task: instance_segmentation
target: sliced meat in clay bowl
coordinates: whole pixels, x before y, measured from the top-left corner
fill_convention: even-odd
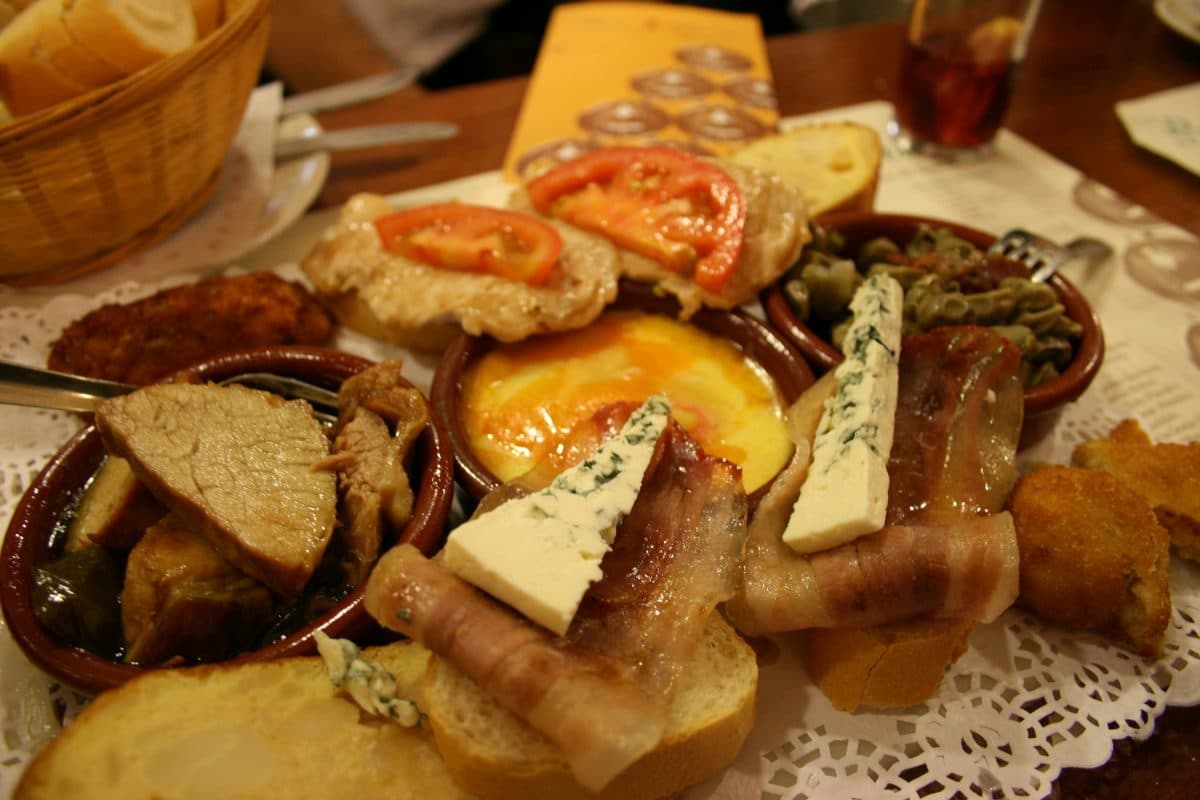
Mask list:
[[[194,520],[184,519],[192,532],[179,536],[175,524],[154,523],[162,545],[140,560],[144,565],[178,553],[205,552],[187,566],[207,590],[198,593],[186,586],[178,593],[185,610],[174,618],[189,621],[188,614],[218,605],[217,619],[198,617],[200,627],[221,628],[245,623],[245,615],[267,603],[270,607],[270,623],[254,622],[255,635],[215,658],[154,657],[153,663],[127,663],[130,643],[122,638],[123,619],[70,613],[57,619],[46,614],[45,596],[71,579],[45,567],[61,559],[86,489],[94,480],[108,452],[95,423],[87,425],[50,460],[18,503],[4,540],[0,605],[15,640],[33,662],[74,688],[92,692],[114,687],[150,669],[223,661],[254,661],[315,653],[314,631],[361,641],[382,635],[363,607],[363,582],[377,554],[399,542],[411,543],[429,556],[443,544],[453,495],[454,461],[449,438],[418,391],[399,374],[399,365],[379,364],[340,351],[294,346],[238,351],[199,363],[177,374],[172,381],[207,385],[249,373],[269,373],[294,378],[334,391],[357,375],[357,406],[383,409],[365,425],[340,421],[329,432],[329,453],[317,467],[335,473],[337,516],[329,541],[302,592],[294,595],[268,572],[272,587],[242,573],[240,556],[215,544],[209,552],[210,535],[195,535]],[[347,463],[365,461],[364,453],[390,437],[396,441],[395,457],[406,480],[373,480],[370,474],[347,480]],[[105,552],[101,569],[86,568],[92,588],[110,609],[119,605],[112,592],[122,593],[127,555]],[[402,402],[378,401],[379,380],[363,383],[367,377],[380,375]],[[412,415],[406,433],[389,409],[404,404]],[[254,428],[258,421],[229,418],[228,427]],[[106,543],[113,547],[128,547],[128,537],[121,533]],[[373,514],[402,523],[364,524]],[[377,494],[381,484],[404,486],[392,493]],[[356,485],[355,503],[348,502],[348,483]],[[82,587],[87,582],[77,580],[62,585]],[[152,616],[166,615],[162,608],[151,608]],[[180,516],[172,502],[171,520]],[[161,500],[146,494],[146,503]],[[252,461],[247,455],[231,461]]]

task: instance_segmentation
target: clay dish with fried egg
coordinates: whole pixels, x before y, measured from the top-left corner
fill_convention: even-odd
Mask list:
[[[685,322],[679,321],[679,302],[646,284],[624,280],[617,300],[595,326],[606,325],[607,315],[642,314],[659,318],[673,325],[690,326],[711,341],[730,346],[775,395],[782,429],[782,414],[814,380],[812,370],[796,350],[756,318],[742,311],[702,309]],[[487,356],[506,346],[490,338],[461,335],[446,349],[435,373],[431,393],[434,414],[446,430],[454,448],[459,480],[477,500],[513,477],[500,474],[495,462],[480,452],[479,441],[466,417],[472,373]],[[564,359],[570,359],[572,352],[600,349],[605,345],[595,333],[603,329],[591,326],[578,331],[521,342],[514,347],[540,349],[544,352],[561,351]],[[611,380],[602,391],[606,401],[640,403],[655,388],[622,374],[607,374]],[[747,490],[753,502],[765,492],[775,472],[762,476]],[[556,384],[547,394],[556,396],[573,388]],[[673,401],[680,415],[688,412],[680,403]],[[779,467],[790,455],[790,451],[781,454]],[[552,376],[548,380],[552,385],[556,379]],[[785,431],[782,438],[790,443]],[[670,398],[672,390],[664,388]]]

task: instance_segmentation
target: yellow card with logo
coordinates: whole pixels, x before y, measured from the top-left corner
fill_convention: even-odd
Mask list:
[[[776,130],[778,114],[761,25],[757,16],[666,4],[640,3],[582,3],[561,5],[552,13],[505,160],[504,175],[509,181],[601,146],[669,144],[707,155],[719,155]]]

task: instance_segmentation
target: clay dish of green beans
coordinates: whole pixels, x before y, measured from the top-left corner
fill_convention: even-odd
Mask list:
[[[995,236],[958,224],[916,216],[857,212],[823,217],[814,226],[814,239],[794,266],[760,297],[767,320],[810,361],[818,375],[843,360],[837,343],[848,318],[848,302],[858,285],[871,273],[887,270],[905,288],[904,333],[915,333],[946,325],[980,325],[994,328],[1021,349],[1025,415],[1031,423],[1079,397],[1095,377],[1103,358],[1104,344],[1099,318],[1082,294],[1060,274],[1041,284],[1030,282],[1028,269],[1020,263],[985,253]]]

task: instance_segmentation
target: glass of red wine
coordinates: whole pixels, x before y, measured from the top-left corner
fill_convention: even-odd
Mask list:
[[[895,95],[895,117],[888,127],[900,149],[952,160],[973,159],[989,153],[1006,111],[1018,67],[1022,60],[1042,0],[914,0]]]

